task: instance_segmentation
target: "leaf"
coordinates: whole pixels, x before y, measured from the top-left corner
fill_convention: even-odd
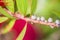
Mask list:
[[[9,11],[14,12],[14,4],[13,0],[4,0],[8,3],[7,4],[6,6]]]
[[[4,22],[5,21],[9,19],[6,17],[0,17],[0,23]]]
[[[59,19],[60,17],[60,12],[58,11],[54,11],[51,13],[54,13]]]
[[[28,1],[26,0],[16,0],[18,10],[22,15],[26,15],[26,13],[28,5]]]
[[[6,12],[1,6],[0,9],[0,13],[9,18],[14,18]]]
[[[12,19],[14,20],[10,20],[9,24],[6,25],[5,28],[2,29],[2,34],[4,34],[10,31],[14,25],[14,24],[16,20]]]
[[[26,30],[27,26],[27,22],[25,25],[25,26],[22,31],[19,35],[16,40],[23,40]]]
[[[34,13],[36,10],[37,4],[37,0],[32,0],[31,10],[31,14],[35,14]]]
[[[34,13],[36,9],[37,4],[37,0],[28,0],[28,6],[26,15],[30,15],[29,14],[31,15],[34,14]]]
[[[59,19],[60,17],[60,1],[58,1],[55,5],[52,11],[52,13],[54,13]]]

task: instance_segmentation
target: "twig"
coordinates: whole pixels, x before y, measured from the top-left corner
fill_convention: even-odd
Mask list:
[[[19,14],[21,13],[17,12],[13,14],[12,12],[11,12],[5,9],[4,9],[7,13],[14,17],[18,19],[22,19],[27,21],[28,22],[37,23],[45,25],[52,26],[52,28],[57,27],[58,27],[58,24],[51,22],[51,23],[43,21],[34,20],[30,18],[25,17]]]

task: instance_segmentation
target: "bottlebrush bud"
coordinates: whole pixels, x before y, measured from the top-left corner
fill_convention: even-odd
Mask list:
[[[6,6],[6,2],[3,1],[5,0],[0,0],[0,6],[5,7]]]
[[[41,17],[41,21],[45,21],[45,18],[43,17]]]
[[[40,17],[37,17],[38,22],[40,19]]]
[[[32,17],[31,15],[31,19],[35,20],[36,18],[37,17],[33,15]]]
[[[60,25],[60,21],[58,20],[56,20],[55,22],[59,27]]]
[[[52,22],[52,18],[49,18],[48,21],[50,24]]]

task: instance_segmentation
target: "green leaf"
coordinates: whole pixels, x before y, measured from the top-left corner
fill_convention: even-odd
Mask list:
[[[37,0],[32,0],[31,10],[31,14],[35,14],[34,13],[36,10],[37,4]]]
[[[0,17],[0,23],[4,22],[5,21],[9,19],[6,17]]]
[[[54,13],[59,19],[60,17],[60,11],[56,11],[58,10],[51,12]]]
[[[9,18],[14,18],[6,12],[1,6],[0,9],[0,13]]]
[[[14,4],[13,0],[7,0],[5,1],[9,4],[5,6],[10,10],[8,11],[14,12]]]
[[[12,20],[10,20],[9,24],[6,25],[5,28],[2,29],[2,34],[4,34],[10,31],[14,25],[16,20],[14,19]]]
[[[30,15],[34,14],[34,13],[36,9],[37,4],[37,0],[28,0],[28,6],[27,13],[25,14],[29,15],[30,13]]]
[[[28,1],[26,0],[16,0],[18,10],[21,14],[26,15],[26,13],[28,5]]]
[[[55,5],[52,11],[52,13],[54,13],[59,19],[60,17],[60,1],[58,1]]]

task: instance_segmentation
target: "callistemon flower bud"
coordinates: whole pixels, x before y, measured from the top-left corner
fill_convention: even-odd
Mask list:
[[[34,16],[31,16],[31,19],[36,20],[36,16],[32,15]]]
[[[7,3],[5,2],[3,1],[5,0],[0,0],[0,6],[5,7]]]
[[[49,18],[48,21],[50,24],[52,22],[52,18]]]
[[[40,17],[37,17],[38,22],[40,19]]]
[[[42,21],[45,21],[45,18],[43,16],[39,19]]]
[[[31,18],[32,20],[36,20],[37,17],[34,15],[32,15]],[[33,22],[30,23],[33,24]]]
[[[56,20],[55,22],[59,27],[60,25],[60,21],[58,20]]]

